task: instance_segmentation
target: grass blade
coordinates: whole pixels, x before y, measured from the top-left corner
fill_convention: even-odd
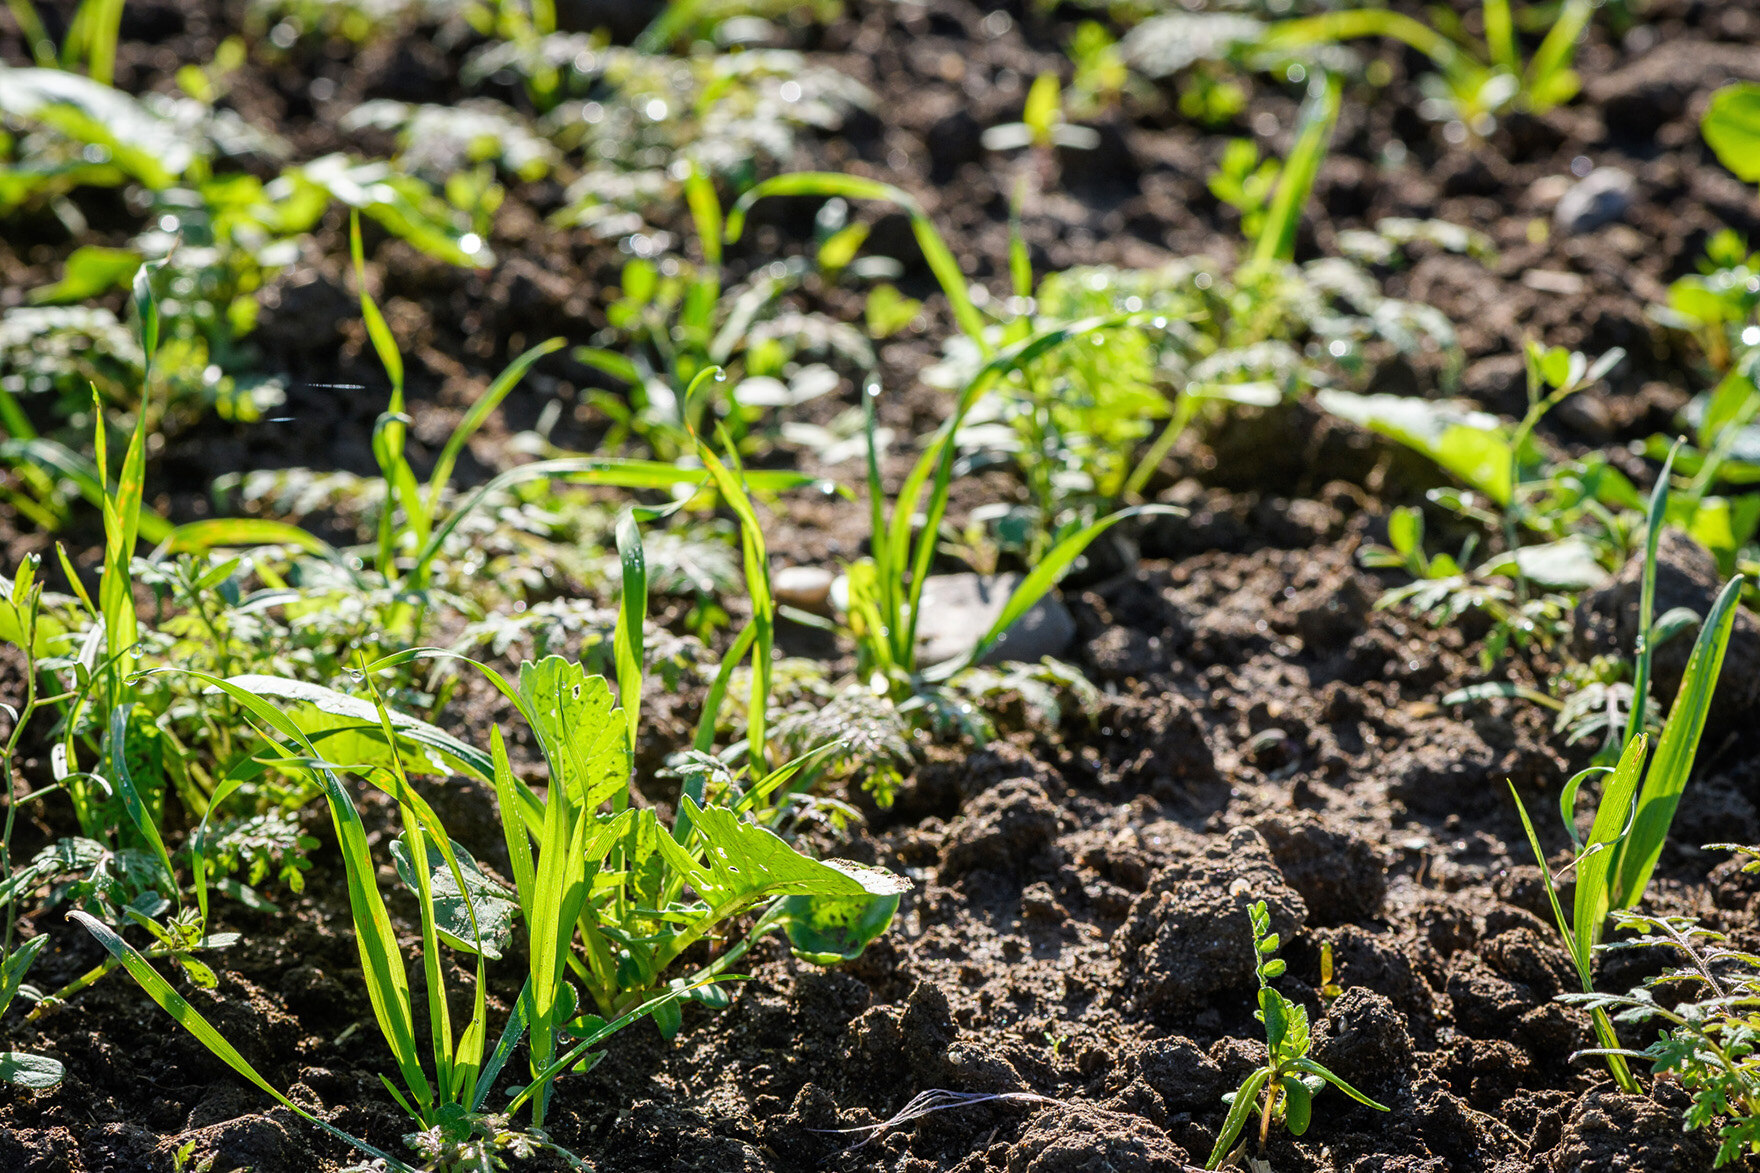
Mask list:
[[[1616,767],[1605,783],[1584,849],[1577,859],[1572,942],[1579,969],[1587,973],[1594,947],[1600,942],[1613,901],[1608,879],[1616,848],[1632,829],[1632,815],[1648,747],[1648,738],[1641,734],[1627,745]]]
[[[737,242],[743,233],[745,220],[751,206],[767,196],[814,196],[886,201],[900,206],[909,216],[914,235],[925,260],[943,290],[959,328],[979,347],[981,354],[989,355],[992,349],[984,336],[984,320],[971,298],[967,282],[956,258],[917,200],[903,189],[875,180],[845,174],[825,172],[800,172],[773,177],[746,191],[729,211],[726,222],[726,238],[729,243]]]
[[[1254,261],[1292,261],[1301,217],[1330,144],[1339,113],[1342,83],[1338,75],[1329,74],[1317,79],[1299,113],[1297,139],[1285,161],[1271,205],[1254,246]]]
[[[949,678],[982,658],[1002,637],[1006,631],[1049,592],[1094,540],[1118,523],[1134,517],[1148,515],[1182,516],[1186,510],[1167,505],[1143,505],[1127,508],[1095,522],[1058,542],[1026,576],[1011,594],[997,618],[970,651],[944,670],[939,668],[929,675],[942,679]]]
[[[413,1168],[382,1151],[341,1131],[293,1102],[267,1082],[236,1049],[131,946],[112,930],[86,913],[72,910],[68,916],[86,928],[129,973],[147,994],[179,1024],[240,1076],[267,1094],[282,1106],[357,1150],[401,1173],[416,1173]]]
[[[644,633],[648,604],[648,591],[645,552],[639,525],[633,513],[626,510],[619,518],[616,529],[616,542],[622,570],[622,590],[614,641],[614,651],[619,698],[627,720],[630,753],[636,752],[644,679]]]
[[[1652,655],[1652,633],[1658,549],[1667,511],[1670,472],[1682,443],[1677,439],[1665,460],[1654,487],[1647,510],[1645,548],[1638,619],[1638,641],[1632,698],[1623,743],[1628,745],[1643,729],[1648,702]]]
[[[1739,574],[1726,585],[1704,620],[1641,791],[1632,829],[1617,851],[1613,898],[1615,908],[1631,908],[1641,899],[1663,849],[1679,801],[1691,771],[1735,621],[1743,580]]]
[[[430,527],[438,512],[440,495],[450,481],[459,454],[469,440],[539,359],[560,349],[566,344],[565,338],[555,337],[533,346],[514,359],[494,380],[484,394],[475,401],[449,436],[436,462],[427,487],[425,509]]]
[[[770,586],[767,551],[762,530],[749,496],[736,476],[699,440],[697,453],[740,524],[746,583],[752,610],[752,679],[747,709],[748,749],[754,778],[767,773],[767,711],[773,671],[775,603]]]

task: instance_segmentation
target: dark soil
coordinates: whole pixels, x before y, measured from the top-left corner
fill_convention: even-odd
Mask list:
[[[1386,581],[1357,567],[1355,551],[1421,483],[1370,438],[1297,409],[1235,421],[1179,453],[1164,494],[1192,516],[1139,534],[1141,559],[1066,592],[1082,634],[1073,658],[1106,693],[1094,720],[928,754],[891,807],[837,850],[904,872],[916,883],[892,930],[856,962],[823,971],[761,946],[728,1011],[693,1010],[674,1045],[644,1026],[616,1039],[596,1072],[560,1084],[553,1136],[604,1170],[1172,1173],[1204,1161],[1225,1113],[1221,1099],[1262,1054],[1245,908],[1266,900],[1290,966],[1279,986],[1315,1016],[1318,1058],[1393,1110],[1382,1115],[1324,1092],[1306,1138],[1274,1137],[1266,1157],[1277,1172],[1708,1170],[1712,1143],[1681,1131],[1678,1088],[1627,1098],[1575,1050],[1591,1043],[1586,1018],[1552,999],[1572,984],[1505,781],[1544,811],[1585,756],[1521,701],[1443,709],[1439,697],[1482,676],[1473,635],[1373,609]],[[1329,252],[1337,232],[1391,215],[1446,218],[1488,234],[1500,255],[1487,264],[1417,245],[1386,289],[1446,311],[1467,351],[1462,390],[1494,411],[1520,411],[1522,340],[1630,354],[1605,389],[1573,401],[1549,426],[1558,444],[1622,446],[1656,431],[1702,382],[1689,351],[1644,314],[1717,229],[1760,230],[1755,192],[1715,164],[1696,131],[1707,95],[1728,76],[1760,77],[1760,15],[1743,0],[1654,0],[1622,37],[1600,18],[1578,59],[1586,94],[1552,115],[1507,120],[1487,143],[1453,146],[1414,114],[1419,61],[1386,49],[1388,92],[1349,100],[1301,242],[1303,257]],[[875,89],[880,114],[803,149],[799,164],[871,174],[912,189],[948,234],[967,269],[1002,290],[1013,163],[982,151],[977,130],[1012,118],[1081,15],[1010,4],[1007,22],[964,0],[922,5],[861,0],[807,46]],[[56,1055],[69,1077],[49,1094],[0,1090],[0,1170],[170,1170],[182,1145],[218,1170],[340,1170],[352,1156],[233,1077],[125,981],[112,978],[42,1024],[9,1023],[8,1047]],[[347,1131],[394,1146],[404,1125],[374,1074],[389,1067],[358,983],[338,860],[327,846],[282,916],[222,909],[247,943],[216,958],[221,989],[188,995],[270,1079]],[[517,349],[554,331],[580,339],[603,325],[620,258],[612,243],[543,226],[554,192],[514,189],[486,273],[456,271],[377,241],[375,278],[410,358],[416,439],[436,437]],[[372,468],[368,437],[384,395],[324,386],[378,382],[343,274],[343,221],[330,220],[313,257],[268,289],[256,341],[267,368],[291,374],[290,425],[203,423],[160,453],[150,485],[174,517],[194,516],[217,474],[260,467]],[[1025,220],[1038,266],[1233,254],[1235,224],[1203,184],[1224,137],[1149,111],[1108,116],[1097,156],[1074,160]],[[1660,908],[1697,915],[1754,943],[1756,885],[1693,843],[1760,840],[1752,681],[1724,678],[1741,702],[1719,710],[1653,892]],[[151,90],[241,24],[241,4],[132,2],[120,81]],[[418,34],[399,44],[306,64],[335,81],[335,103],[379,96],[450,102],[464,95]],[[348,145],[300,71],[246,68],[231,102],[312,156]],[[1624,218],[1579,235],[1532,233],[1579,159],[1628,169],[1638,182]],[[780,561],[830,563],[855,551],[860,507],[781,502],[771,544]],[[53,278],[73,243],[37,224],[0,224],[0,305]],[[885,346],[889,423],[920,431],[945,407],[915,376],[935,347],[924,333]],[[500,444],[554,394],[571,403],[590,375],[559,357],[475,446],[474,478],[510,459]],[[945,1111],[854,1145],[844,1130],[881,1121],[932,1088],[1044,1095]],[[53,912],[25,924],[55,938],[30,980],[51,989],[98,962],[98,945]],[[1261,80],[1233,133],[1284,146],[1297,95]],[[462,784],[443,810],[456,836],[493,862],[489,804]],[[759,262],[810,237],[810,216],[769,217],[733,262]],[[873,246],[896,250],[918,295],[932,287],[897,217],[875,208]],[[1584,605],[1584,646],[1619,637],[1621,597],[1616,588]],[[1435,369],[1384,371],[1385,389],[1443,395]],[[1556,664],[1531,652],[1498,671],[1540,685]],[[1326,943],[1345,994],[1326,1007],[1316,990]],[[563,424],[583,446],[601,425],[583,408]],[[13,556],[45,541],[0,518]],[[96,229],[124,240],[133,226],[86,210]],[[496,714],[459,705],[453,723],[476,727]],[[1013,487],[986,480],[964,508]]]

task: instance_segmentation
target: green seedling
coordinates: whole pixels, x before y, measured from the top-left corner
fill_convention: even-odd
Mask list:
[[[1703,927],[1690,918],[1626,913],[1616,914],[1616,928],[1635,935],[1607,945],[1607,949],[1664,948],[1681,961],[1627,994],[1568,995],[1563,999],[1620,1022],[1662,1028],[1655,1041],[1640,1051],[1619,1050],[1620,1057],[1647,1061],[1656,1077],[1678,1082],[1692,1096],[1682,1124],[1685,1130],[1714,1130],[1720,1145],[1713,1164],[1718,1168],[1735,1161],[1744,1153],[1760,1155],[1760,1058],[1754,1042],[1760,1031],[1760,956],[1731,947],[1725,935]],[[1755,848],[1716,845],[1749,856],[1743,870],[1755,871]]]
[[[1307,1009],[1286,999],[1269,983],[1285,971],[1286,963],[1274,955],[1280,944],[1279,935],[1270,932],[1267,904],[1259,900],[1249,908],[1258,988],[1256,1018],[1266,1026],[1267,1063],[1248,1074],[1236,1091],[1228,1095],[1229,1111],[1205,1169],[1220,1168],[1255,1110],[1259,1116],[1259,1148],[1268,1144],[1272,1125],[1280,1122],[1292,1136],[1304,1136],[1311,1122],[1313,1097],[1329,1083],[1360,1104],[1382,1111],[1388,1111],[1308,1055],[1311,1042]]]
[[[1369,8],[1340,10],[1272,24],[1261,47],[1272,52],[1303,49],[1367,37],[1393,38],[1429,58],[1439,72],[1420,81],[1437,116],[1460,121],[1472,134],[1488,134],[1495,124],[1495,116],[1511,108],[1540,114],[1570,100],[1580,90],[1580,78],[1571,66],[1578,44],[1596,6],[1595,0],[1564,0],[1534,54],[1523,63],[1511,0],[1482,0],[1484,40],[1473,39],[1458,19],[1441,9],[1432,9],[1442,27],[1436,29],[1392,9]]]
[[[1004,378],[1059,347],[1134,321],[1132,314],[1086,320],[1027,334],[1000,351],[993,347],[959,264],[932,222],[906,192],[869,180],[823,172],[779,176],[748,191],[729,213],[727,238],[737,241],[751,205],[768,196],[789,195],[884,200],[901,206],[908,212],[919,247],[947,297],[961,330],[985,358],[977,371],[965,383],[952,410],[911,469],[887,516],[887,497],[880,482],[877,413],[878,381],[864,388],[873,555],[850,567],[849,628],[858,646],[859,676],[899,700],[908,699],[926,683],[944,682],[979,661],[1013,623],[1047,593],[1096,538],[1122,520],[1162,508],[1146,506],[1119,511],[1059,538],[1009,599],[995,625],[981,636],[970,653],[927,674],[918,672],[916,641],[917,617],[951,490],[960,426],[983,394]]]
[[[1546,858],[1519,794],[1511,787],[1535,856],[1548,880],[1547,889],[1559,933],[1576,966],[1585,994],[1592,994],[1592,959],[1611,913],[1635,907],[1641,901],[1664,847],[1678,803],[1689,778],[1733,627],[1742,581],[1739,575],[1724,588],[1702,623],[1678,692],[1652,756],[1640,717],[1648,697],[1648,646],[1652,632],[1649,611],[1663,492],[1659,489],[1653,506],[1640,620],[1644,630],[1630,722],[1616,767],[1593,767],[1574,776],[1561,793],[1560,814],[1574,847],[1575,903],[1572,916],[1567,919],[1557,896],[1558,882],[1546,868]],[[1599,774],[1606,777],[1587,839],[1578,836],[1575,818],[1576,799],[1584,781]],[[1618,1043],[1606,1014],[1596,1011],[1595,1027],[1616,1080],[1628,1091],[1637,1087],[1617,1051]]]
[[[67,33],[59,54],[32,0],[7,0],[7,6],[18,28],[23,34],[35,62],[39,67],[72,70],[83,65],[90,79],[106,86],[112,84],[124,0],[81,0],[73,10]]]
[[[1078,24],[1067,51],[1073,67],[1073,76],[1069,91],[1069,109],[1080,117],[1094,116],[1117,107],[1132,84],[1131,72],[1120,51],[1116,41],[1101,22],[1089,20]]]
[[[1059,147],[1080,150],[1092,149],[1100,144],[1098,133],[1089,128],[1076,125],[1066,119],[1063,89],[1055,73],[1047,72],[1039,75],[1029,89],[1020,121],[990,127],[982,135],[982,144],[986,149],[999,152],[1030,148],[1044,156]]]
[[[1423,513],[1416,507],[1398,507],[1389,515],[1389,546],[1365,545],[1359,553],[1359,562],[1368,568],[1404,570],[1414,581],[1387,589],[1377,601],[1377,608],[1405,607],[1439,627],[1454,623],[1468,613],[1478,613],[1491,621],[1479,654],[1482,669],[1488,670],[1509,648],[1550,647],[1567,632],[1571,599],[1564,591],[1593,585],[1605,575],[1591,547],[1577,538],[1523,549],[1515,559],[1497,557],[1475,566],[1472,561],[1477,536],[1469,536],[1458,556],[1425,554]]]

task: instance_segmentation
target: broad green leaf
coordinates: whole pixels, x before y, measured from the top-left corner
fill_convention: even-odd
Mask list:
[[[118,289],[128,289],[142,262],[141,254],[132,249],[87,245],[75,249],[66,259],[62,279],[54,284],[33,289],[27,299],[32,304],[67,304],[85,302]]]
[[[1281,1082],[1284,1098],[1285,1125],[1291,1135],[1300,1137],[1307,1131],[1311,1118],[1312,1095],[1304,1082],[1299,1077],[1285,1076]]]
[[[481,936],[484,956],[498,960],[507,947],[518,908],[517,895],[485,872],[465,847],[453,840],[451,846],[464,881],[471,908],[467,911],[466,902],[445,856],[437,844],[425,841],[438,936],[456,949],[475,954],[470,911],[474,910],[477,929]],[[390,845],[400,878],[413,889],[417,886],[406,836],[401,836]]]
[[[1257,999],[1265,1029],[1268,1050],[1274,1058],[1282,1053],[1289,1024],[1288,1007],[1281,994],[1268,986],[1260,986]]]
[[[299,527],[285,522],[259,518],[223,518],[191,522],[176,527],[160,543],[166,553],[195,553],[217,548],[238,548],[265,545],[287,545],[334,560],[339,560],[337,553],[328,543]]]
[[[1739,83],[1719,89],[1713,96],[1702,122],[1702,133],[1722,164],[1747,183],[1760,182],[1760,83]]]
[[[168,187],[194,162],[196,138],[168,118],[155,113],[129,94],[70,72],[53,69],[0,67],[0,112],[49,126],[68,138],[109,151],[116,163],[153,190]]]
[[[835,896],[896,896],[910,889],[909,881],[879,868],[842,860],[813,860],[768,829],[740,821],[736,815],[720,807],[701,808],[687,796],[681,800],[704,847],[705,863],[690,857],[663,835],[659,842],[693,886],[711,906],[718,907],[779,895]]]
[[[30,1090],[45,1090],[58,1086],[64,1074],[64,1067],[59,1061],[49,1057],[19,1052],[0,1052],[0,1081]]]
[[[1333,389],[1322,389],[1315,398],[1325,410],[1418,451],[1469,486],[1485,494],[1500,506],[1508,506],[1512,451],[1503,420],[1488,413],[1442,402],[1385,394],[1361,394]]]
[[[1478,575],[1520,576],[1529,582],[1546,588],[1579,591],[1595,588],[1607,580],[1609,573],[1600,563],[1594,546],[1581,535],[1571,535],[1553,542],[1519,547],[1513,555],[1506,553],[1485,562],[1477,570]]]
[[[817,965],[829,965],[853,959],[890,926],[899,904],[899,896],[863,896],[789,896],[783,903],[781,915],[784,929],[796,956]]]
[[[392,750],[385,743],[374,704],[313,683],[259,674],[246,674],[227,678],[226,683],[253,695],[293,702],[296,707],[286,715],[300,732],[322,746],[326,759],[339,763],[389,766]],[[430,724],[394,711],[390,720],[400,739],[397,747],[406,768],[415,767],[413,772],[443,777],[462,772],[485,782],[493,782],[494,766],[490,757]]]
[[[533,727],[552,770],[552,784],[561,780],[572,803],[589,811],[627,790],[632,764],[622,710],[615,705],[609,684],[600,676],[588,676],[580,665],[552,655],[540,661],[521,665],[518,688],[532,717]]]

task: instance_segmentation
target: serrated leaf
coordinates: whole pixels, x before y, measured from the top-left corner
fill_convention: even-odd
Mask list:
[[[580,665],[555,656],[521,665],[518,688],[532,717],[533,726],[551,768],[553,783],[560,778],[571,801],[590,810],[627,789],[631,767],[626,725],[621,708],[615,705],[609,684],[601,677],[587,675]]]
[[[706,865],[692,858],[684,869],[691,883],[708,903],[715,907],[778,895],[831,896],[896,896],[910,889],[909,881],[879,868],[842,860],[813,860],[767,829],[740,820],[733,812],[717,807],[700,808],[686,795],[681,802],[704,846]],[[667,841],[662,837],[661,848],[667,851]]]

